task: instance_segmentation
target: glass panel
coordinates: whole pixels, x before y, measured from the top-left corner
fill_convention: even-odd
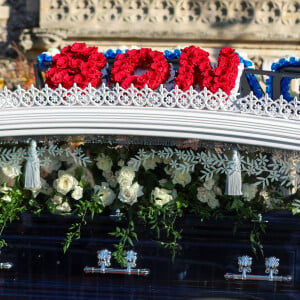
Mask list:
[[[299,285],[300,271],[297,266],[300,234],[298,214],[300,210],[299,191],[300,158],[298,152],[267,148],[197,140],[147,137],[94,135],[90,136],[40,136],[8,138],[1,139],[0,155],[1,207],[0,221],[3,247],[7,242],[8,247],[2,249],[1,262],[12,262],[14,267],[2,271],[3,295],[33,298],[44,295],[48,299],[82,299],[86,297],[109,299],[211,299],[274,299],[284,295],[285,299],[295,299],[300,296]],[[237,257],[243,255],[253,256],[252,274],[265,275],[264,257],[275,256],[280,258],[280,275],[292,275],[292,282],[246,281],[225,281],[224,276],[226,272],[239,273]],[[120,274],[84,274],[84,267],[99,268],[96,251],[108,248],[112,255],[110,268],[124,270]],[[150,270],[149,277],[129,276],[125,271],[124,252],[132,249],[137,252],[137,268]]]

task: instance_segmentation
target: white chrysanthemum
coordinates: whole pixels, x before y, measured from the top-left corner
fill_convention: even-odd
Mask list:
[[[94,187],[95,193],[98,197],[96,199],[97,202],[101,204],[105,207],[111,205],[113,202],[116,196],[116,195],[113,190],[109,187],[108,183],[102,181],[101,186],[97,185]]]
[[[103,171],[110,171],[113,164],[113,163],[110,157],[105,155],[106,154],[101,153],[96,159],[97,163],[96,164],[98,168],[99,169]]]
[[[20,175],[21,173],[21,166],[19,165],[12,164],[8,165],[2,166],[2,171],[4,175],[10,178],[14,178]]]
[[[164,188],[155,187],[155,188],[151,193],[151,198],[154,203],[159,206],[163,206],[172,201],[176,198],[176,194],[177,194],[175,190],[171,191],[173,190],[164,189]]]
[[[143,190],[142,192],[143,187],[141,186],[136,182],[130,186],[126,186],[120,190],[118,197],[120,201],[129,205],[132,205],[137,202],[137,198],[143,195]]]
[[[127,166],[122,168],[121,169],[118,175],[117,180],[121,188],[131,186],[134,178],[135,177],[135,173],[133,169],[132,168]]]
[[[180,171],[181,170],[175,170],[172,175],[172,182],[175,184],[179,184],[183,186],[184,187],[191,182],[191,175],[189,173]]]
[[[75,186],[73,191],[71,195],[72,198],[76,200],[78,200],[82,198],[83,194],[83,188],[81,186],[77,185],[78,186]]]
[[[251,201],[255,196],[257,192],[257,186],[253,184],[249,184],[247,183],[242,185],[242,190],[243,198],[247,201]]]
[[[77,182],[76,178],[69,174],[59,172],[59,178],[54,181],[54,186],[58,192],[64,195],[65,195],[72,190],[78,185],[78,180]]]
[[[215,180],[212,178],[208,178],[208,180],[207,178],[203,184],[203,187],[207,190],[212,190],[213,186],[214,188]]]

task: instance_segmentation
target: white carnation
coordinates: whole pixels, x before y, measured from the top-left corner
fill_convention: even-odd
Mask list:
[[[123,188],[121,188],[120,192],[118,196],[118,197],[120,201],[129,205],[132,205],[137,202],[137,198],[143,195],[143,190],[142,192],[143,187],[141,186],[136,182],[130,186],[126,186]]]
[[[73,191],[71,195],[72,198],[76,200],[78,200],[82,198],[83,194],[83,188],[81,186],[77,185],[78,186],[75,186]]]
[[[175,170],[172,175],[172,182],[175,184],[179,184],[183,186],[184,187],[191,182],[191,175],[189,173],[180,171],[181,170]]]
[[[97,185],[94,188],[96,196],[97,194],[96,201],[101,204],[105,207],[111,205],[113,202],[116,196],[113,190],[109,187],[108,183],[102,181],[101,186]]]

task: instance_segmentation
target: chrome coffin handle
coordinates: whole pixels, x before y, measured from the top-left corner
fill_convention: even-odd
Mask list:
[[[10,262],[3,262],[1,263],[0,264],[0,269],[11,269],[13,266],[14,265]]]
[[[149,269],[136,269],[135,266],[136,268],[137,253],[132,250],[128,251],[127,252],[125,258],[127,262],[127,267],[126,269],[118,268],[107,268],[111,265],[110,261],[111,257],[111,253],[109,250],[105,249],[104,250],[98,251],[97,250],[98,264],[99,267],[91,267],[87,266],[84,268],[84,272],[87,273],[91,273],[114,274],[134,275],[143,276],[147,276],[151,273]]]
[[[13,267],[13,263],[9,262],[0,262],[0,269],[11,269]],[[1,255],[1,250],[0,253]]]
[[[228,281],[229,279],[236,280],[262,280],[273,281],[288,282],[292,280],[292,276],[289,275],[285,276],[277,276],[278,272],[279,262],[279,258],[273,257],[266,258],[265,261],[266,271],[265,271],[267,275],[252,275],[246,274],[251,272],[252,258],[248,256],[241,256],[243,257],[238,257],[239,271],[243,273],[241,274],[226,273],[224,276]]]

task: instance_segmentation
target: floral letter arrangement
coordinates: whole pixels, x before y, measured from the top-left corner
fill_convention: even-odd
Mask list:
[[[234,49],[227,47],[221,49],[218,59],[218,66],[213,69],[210,64],[209,53],[195,46],[191,46],[183,49],[179,59],[179,64],[178,75],[174,78],[174,70],[162,52],[145,48],[129,50],[127,52],[117,55],[110,71],[110,75],[107,82],[112,85],[117,84],[124,88],[128,88],[132,85],[138,89],[143,89],[146,85],[151,89],[155,90],[161,85],[167,85],[172,88],[176,86],[185,91],[192,87],[202,89],[205,87],[214,93],[221,89],[230,96],[230,93],[238,84],[240,74],[239,70],[240,60]],[[62,49],[60,53],[53,56],[50,68],[46,73],[46,84],[53,88],[57,88],[60,84],[67,89],[71,88],[75,82],[79,87],[83,88],[90,84],[97,89],[103,83],[102,79],[107,73],[107,62],[105,56],[97,51],[97,47],[88,47],[83,43],[75,43],[71,46],[68,46]],[[44,54],[38,58],[44,67],[46,61],[49,65],[50,57]]]
[[[282,192],[283,188],[297,195],[300,181],[299,174],[300,162],[299,157],[287,156],[287,153],[282,154],[260,149],[241,148],[235,155],[241,180],[239,195],[225,195],[226,181],[232,170],[232,152],[226,144],[216,147],[212,144],[203,145],[199,144],[191,147],[185,140],[171,147],[155,146],[140,146],[128,143],[126,137],[115,137],[113,142],[107,142],[84,144],[84,142],[60,142],[56,145],[38,145],[28,151],[28,145],[0,147],[1,186],[0,191],[0,213],[1,235],[8,224],[19,218],[23,212],[28,211],[37,214],[49,212],[62,215],[66,218],[71,215],[74,223],[70,226],[64,243],[64,250],[67,250],[74,238],[80,238],[81,228],[97,215],[109,216],[118,215],[114,230],[107,234],[116,238],[114,257],[122,264],[124,251],[135,246],[139,239],[137,228],[142,228],[143,238],[147,233],[149,238],[156,241],[171,251],[174,258],[178,245],[184,233],[180,225],[184,216],[194,214],[200,222],[211,219],[233,218],[235,225],[246,223],[253,227],[249,237],[254,248],[260,248],[260,234],[266,223],[251,221],[259,219],[259,213],[277,209],[291,210],[294,214],[300,212],[300,200],[287,200]],[[36,179],[38,185],[25,188],[25,179],[32,156],[40,166],[40,177]],[[3,239],[0,246],[7,244]]]

